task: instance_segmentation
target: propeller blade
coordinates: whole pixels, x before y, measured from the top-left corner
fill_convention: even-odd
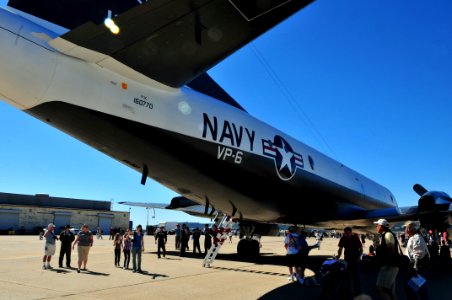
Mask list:
[[[419,196],[423,196],[424,194],[428,192],[423,186],[419,184],[415,184],[413,187],[413,189]]]

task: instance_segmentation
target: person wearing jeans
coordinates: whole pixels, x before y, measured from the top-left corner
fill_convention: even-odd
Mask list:
[[[141,267],[141,255],[143,251],[144,253],[144,235],[142,231],[142,226],[138,225],[133,235],[132,248],[132,256],[133,268],[133,272],[137,272],[141,273],[142,272]]]

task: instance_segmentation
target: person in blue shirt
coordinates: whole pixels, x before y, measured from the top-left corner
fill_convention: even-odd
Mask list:
[[[144,253],[144,235],[142,231],[142,226],[138,225],[133,235],[132,248],[132,254],[133,270],[134,274],[136,272],[140,273],[142,272],[141,267],[141,256],[143,251]]]
[[[45,240],[45,252],[43,258],[43,269],[53,269],[50,265],[51,257],[55,254],[56,248],[56,240],[58,240],[58,238],[54,232],[55,226],[54,224],[50,223],[47,228],[47,230],[44,234],[43,236]]]

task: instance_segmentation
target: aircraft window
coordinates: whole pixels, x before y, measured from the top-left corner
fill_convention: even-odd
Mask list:
[[[312,170],[314,170],[314,160],[313,159],[309,154],[308,159],[309,163]]]

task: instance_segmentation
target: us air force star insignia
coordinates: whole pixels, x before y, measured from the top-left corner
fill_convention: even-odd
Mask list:
[[[304,168],[303,158],[301,155],[293,151],[292,147],[290,145],[285,139],[278,135],[276,135],[273,142],[269,140],[262,140],[263,146],[263,154],[274,159],[275,163],[276,171],[278,175],[281,179],[286,181],[291,179],[295,175],[297,167]]]

